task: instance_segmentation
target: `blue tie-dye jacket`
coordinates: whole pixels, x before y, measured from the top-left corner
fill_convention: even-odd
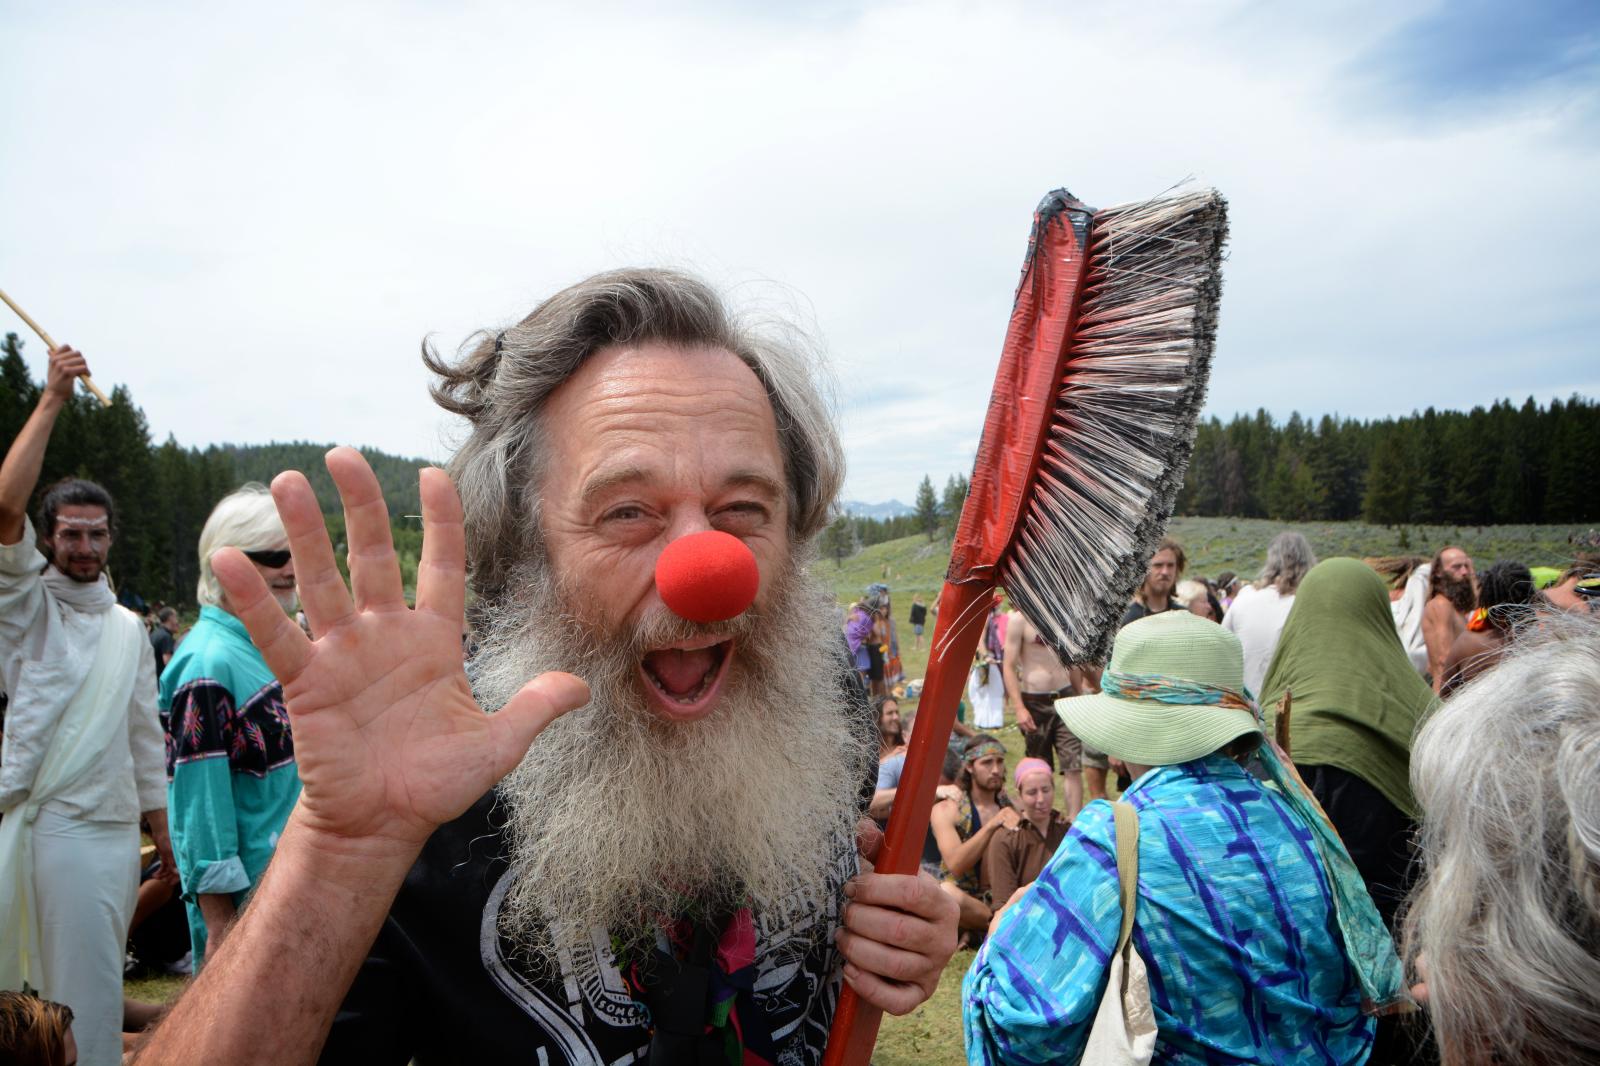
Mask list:
[[[1158,1032],[1155,1063],[1363,1063],[1370,1053],[1375,1024],[1359,1012],[1360,987],[1344,953],[1326,877],[1313,852],[1310,836],[1282,801],[1230,759],[1212,755],[1189,763],[1151,770],[1124,794],[1140,815],[1138,899],[1132,942],[1147,966]],[[1106,982],[1107,965],[1119,931],[1120,917],[1112,807],[1102,800],[1087,806],[1032,889],[1007,915],[976,957],[963,985],[965,1037],[971,1063],[1073,1063],[1081,1057]]]

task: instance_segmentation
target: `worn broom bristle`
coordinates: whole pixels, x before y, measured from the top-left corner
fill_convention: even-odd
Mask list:
[[[1018,534],[1000,567],[1000,579],[1012,600],[1066,663],[1103,662],[1119,621],[1165,529],[1186,470],[1204,397],[1214,342],[1226,225],[1226,202],[1215,190],[1104,209],[1094,214],[1087,243],[1089,259],[1079,310],[1046,444]]]

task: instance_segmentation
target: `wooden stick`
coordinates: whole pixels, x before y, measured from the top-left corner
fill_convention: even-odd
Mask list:
[[[59,347],[43,328],[2,290],[0,290],[0,300],[10,307],[39,337],[46,345],[49,351]],[[79,382],[106,407],[112,406],[110,399],[92,380],[88,374],[79,375]]]
[[[1290,722],[1292,703],[1292,692],[1286,689],[1278,704],[1275,720],[1274,739],[1278,746],[1287,757],[1291,755],[1291,741]]]

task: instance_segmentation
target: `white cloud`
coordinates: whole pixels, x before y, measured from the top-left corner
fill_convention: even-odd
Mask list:
[[[573,13],[515,4],[372,4],[240,8],[59,5],[6,13],[4,214],[0,283],[59,336],[86,349],[102,383],[128,383],[157,433],[195,444],[309,437],[439,456],[445,446],[416,350],[425,333],[451,349],[473,330],[519,318],[542,296],[594,270],[641,261],[691,267],[747,296],[792,303],[821,330],[839,378],[853,499],[908,498],[924,472],[938,481],[971,462],[1034,203],[1056,184],[1098,204],[1151,196],[1190,174],[1230,196],[1234,226],[1211,408],[1372,414],[1600,389],[1592,357],[1600,218],[1589,203],[1600,179],[1594,142],[1568,136],[1559,107],[1431,126],[1342,92],[1341,73],[1406,17],[1383,4],[1353,4],[1308,14],[1249,4],[1130,12],[1110,6],[915,4],[744,12],[733,5],[667,15],[604,5]]]

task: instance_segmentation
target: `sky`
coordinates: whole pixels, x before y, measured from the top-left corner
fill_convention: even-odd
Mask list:
[[[798,325],[828,356],[849,466],[846,499],[910,499],[925,472],[937,483],[971,466],[1035,203],[1058,185],[1097,206],[1151,198],[1181,182],[1217,187],[1230,201],[1231,234],[1208,412],[1376,416],[1600,392],[1600,11],[1596,3],[1185,3],[689,3],[673,5],[477,3],[0,4],[0,285],[58,339],[83,349],[101,386],[127,385],[157,438],[193,445],[299,439],[357,444],[441,460],[462,431],[431,404],[419,352],[424,338],[451,353],[474,331],[510,325],[555,291],[596,271],[628,265],[667,265],[705,275],[745,312]],[[44,349],[0,306],[0,330],[16,330],[39,377]]]

